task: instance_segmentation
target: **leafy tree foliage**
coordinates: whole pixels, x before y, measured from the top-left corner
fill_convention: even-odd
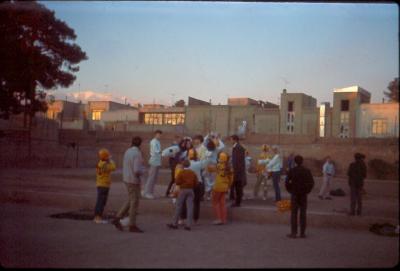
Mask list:
[[[387,88],[390,91],[384,91],[384,94],[390,101],[399,102],[399,79],[398,77],[394,79],[394,80],[390,82]]]
[[[46,111],[47,107],[45,100],[46,95],[44,90],[70,86],[76,78],[73,74],[79,70],[78,63],[88,58],[78,45],[73,42],[76,38],[75,32],[64,22],[56,18],[54,13],[41,4],[34,1],[0,1],[0,117],[7,119],[12,114],[18,114],[22,112],[32,117],[37,111]]]

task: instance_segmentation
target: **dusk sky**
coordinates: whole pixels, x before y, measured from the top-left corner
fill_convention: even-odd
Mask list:
[[[358,85],[372,92],[372,102],[381,102],[388,83],[399,75],[399,52],[398,6],[394,4],[330,4],[284,3],[146,2],[41,2],[56,13],[56,17],[64,21],[75,30],[77,37],[76,43],[87,53],[89,59],[81,63],[76,82],[70,88],[58,90],[72,92],[81,91],[110,92],[114,95],[126,96],[144,103],[158,102],[170,105],[172,100],[185,99],[190,96],[207,101],[211,99],[213,104],[226,104],[227,97],[247,97],[278,103],[281,90],[286,87],[289,92],[303,92],[316,98],[318,102],[332,101],[333,89]]]

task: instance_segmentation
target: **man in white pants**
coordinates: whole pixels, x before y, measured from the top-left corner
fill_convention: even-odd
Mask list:
[[[154,199],[154,187],[157,180],[159,169],[161,166],[161,145],[159,140],[161,136],[162,132],[163,131],[157,130],[156,129],[154,137],[150,142],[150,154],[149,165],[150,165],[148,173],[148,177],[142,196],[145,198],[150,199]]]
[[[323,183],[320,190],[318,198],[322,200],[324,199],[331,200],[332,198],[328,196],[329,194],[331,183],[331,181],[335,173],[334,165],[333,164],[329,156],[326,159],[326,161],[323,166]]]

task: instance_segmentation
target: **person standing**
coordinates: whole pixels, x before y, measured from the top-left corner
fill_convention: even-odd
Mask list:
[[[106,205],[111,183],[111,172],[115,171],[116,167],[114,162],[111,158],[109,151],[106,149],[101,149],[99,152],[99,156],[100,160],[96,167],[96,179],[97,195],[97,199],[95,207],[95,215],[94,222],[98,224],[101,223],[107,223],[107,221],[102,220],[102,217],[105,205]]]
[[[331,181],[335,173],[335,169],[330,157],[329,155],[326,159],[326,161],[323,166],[322,170],[323,172],[323,183],[320,190],[318,198],[322,200],[324,199],[331,200],[332,198],[328,196],[329,194],[330,189],[331,185]]]
[[[150,165],[149,169],[148,178],[143,192],[143,196],[148,199],[154,199],[154,189],[157,179],[159,170],[161,166],[161,145],[159,139],[161,138],[162,132],[161,130],[156,130],[154,134],[154,138],[150,141],[150,154],[149,165]]]
[[[123,160],[123,182],[124,182],[128,192],[128,199],[121,208],[117,214],[113,222],[114,225],[118,230],[123,231],[123,228],[119,220],[129,214],[129,232],[135,232],[142,233],[143,231],[137,227],[136,222],[136,216],[139,204],[140,195],[140,191],[141,177],[143,174],[144,169],[143,166],[143,160],[140,148],[142,141],[141,137],[134,137],[132,140],[132,147],[127,150],[124,155]]]
[[[231,138],[233,144],[232,155],[233,180],[233,184],[235,192],[235,202],[230,207],[240,207],[241,202],[243,194],[243,188],[246,184],[247,180],[246,179],[245,156],[245,150],[239,142],[239,137],[236,135],[232,135]]]
[[[182,152],[184,152],[184,146],[180,146],[182,145],[179,136],[176,136],[174,141],[171,146],[166,149],[162,151],[162,156],[166,156],[168,157],[169,165],[171,172],[171,178],[166,191],[165,196],[168,197],[170,196],[172,185],[174,184],[175,178],[175,170],[176,166],[179,161],[177,157],[181,156]]]
[[[266,170],[266,166],[261,164],[257,163],[256,174],[257,180],[255,185],[254,188],[253,194],[254,198],[257,198],[259,191],[260,185],[262,185],[264,194],[263,196],[263,200],[266,200],[268,190],[267,183],[268,173]],[[270,157],[268,153],[269,149],[267,144],[263,144],[261,148],[261,153],[260,153],[258,161],[263,160],[270,159]]]
[[[363,154],[357,153],[354,155],[355,161],[350,164],[347,172],[349,187],[350,185],[350,199],[351,197],[350,206],[350,211],[349,215],[353,216],[357,214],[357,215],[361,216],[362,206],[362,194],[361,192],[363,188],[364,184],[364,180],[366,177],[366,173],[367,171],[366,166],[363,160],[365,157]]]
[[[291,233],[286,236],[292,238],[297,238],[297,227],[298,213],[300,210],[300,237],[305,239],[306,222],[307,196],[311,191],[314,185],[314,180],[310,170],[302,166],[303,161],[303,157],[297,154],[294,159],[296,164],[296,166],[288,172],[287,180],[285,184],[287,190],[291,195]]]
[[[212,203],[217,219],[212,223],[215,225],[222,225],[227,223],[227,211],[225,205],[225,196],[231,185],[233,180],[232,172],[231,167],[229,163],[229,158],[228,154],[224,152],[220,152],[218,157],[218,161],[217,165],[210,165],[208,168],[209,171],[213,171],[217,172],[216,180],[213,187],[212,198]]]
[[[182,163],[184,168],[176,177],[175,182],[180,188],[180,189],[177,201],[177,205],[174,217],[173,218],[173,223],[167,224],[167,227],[174,229],[178,229],[178,220],[182,210],[183,206],[186,203],[187,214],[188,222],[183,229],[187,230],[191,230],[191,228],[193,217],[193,206],[194,192],[193,190],[196,185],[198,181],[195,172],[189,169],[190,163],[187,159]]]
[[[268,162],[267,166],[267,170],[272,173],[272,179],[275,192],[275,201],[277,202],[281,200],[281,195],[279,183],[281,174],[282,166],[282,160],[280,155],[278,146],[275,145],[271,147],[274,154],[273,158]]]

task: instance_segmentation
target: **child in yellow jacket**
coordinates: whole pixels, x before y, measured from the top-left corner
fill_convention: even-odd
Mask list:
[[[213,207],[215,211],[217,219],[212,223],[215,225],[219,225],[226,224],[227,220],[227,211],[225,205],[225,197],[233,181],[233,172],[229,163],[229,155],[223,151],[218,154],[218,160],[216,165],[208,165],[208,171],[217,173],[214,185],[212,191],[212,201]]]
[[[105,149],[101,149],[99,152],[99,156],[100,160],[96,167],[96,179],[97,195],[97,199],[95,209],[95,215],[94,222],[99,224],[100,223],[108,223],[102,219],[102,215],[106,204],[111,183],[111,172],[115,170],[116,166],[114,162],[110,159],[110,155],[109,151]]]

